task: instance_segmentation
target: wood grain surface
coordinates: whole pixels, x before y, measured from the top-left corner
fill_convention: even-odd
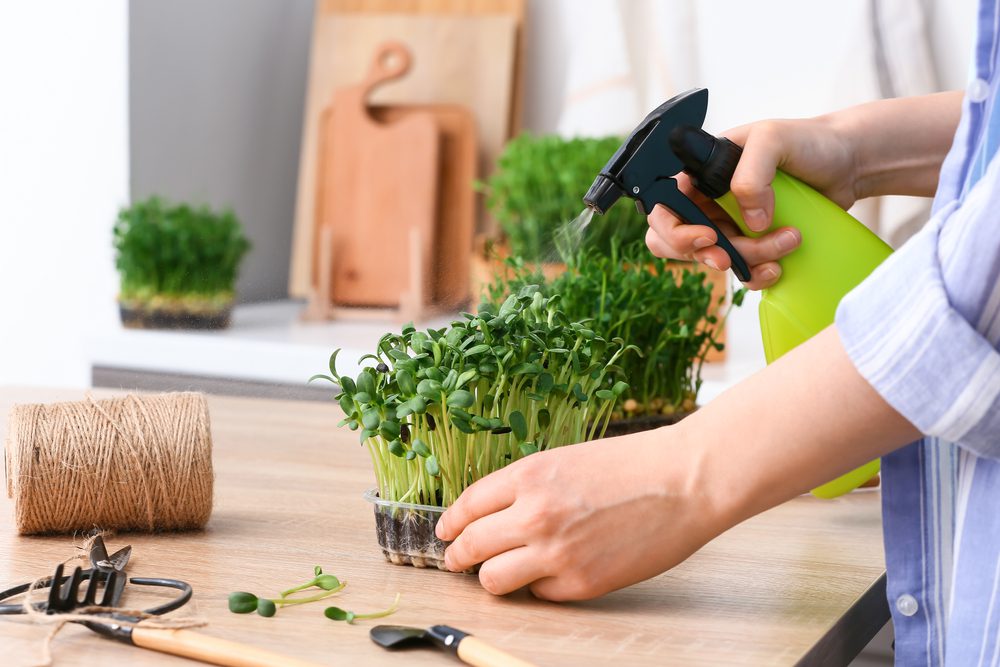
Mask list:
[[[109,549],[133,544],[130,575],[177,577],[194,585],[194,599],[182,612],[207,618],[206,634],[251,644],[327,665],[448,665],[454,659],[426,648],[390,654],[368,640],[369,620],[350,625],[325,619],[322,603],[289,608],[270,618],[232,615],[226,608],[227,593],[239,589],[267,595],[309,578],[317,563],[349,584],[331,603],[359,613],[385,608],[400,591],[400,610],[387,622],[413,625],[450,624],[538,665],[793,665],[807,655],[812,663],[845,664],[844,647],[862,646],[884,621],[885,600],[879,585],[883,569],[878,492],[864,490],[830,502],[804,496],[747,522],[712,542],[682,565],[658,577],[594,601],[568,604],[543,603],[524,592],[497,598],[484,591],[473,576],[387,565],[376,545],[372,512],[360,496],[373,480],[369,459],[354,434],[334,428],[340,413],[332,404],[210,397],[216,479],[215,509],[206,531],[153,535],[131,534],[108,538]],[[68,537],[18,537],[13,530],[11,501],[0,497],[0,587],[50,573],[55,563],[71,555],[78,540]],[[53,642],[55,665],[187,665],[195,663],[115,643],[71,624]],[[46,629],[0,619],[1,663],[12,667],[36,662]],[[80,399],[84,392],[0,388],[2,423],[12,403]],[[127,590],[123,604],[145,605],[153,598]],[[822,655],[808,653],[819,644]]]

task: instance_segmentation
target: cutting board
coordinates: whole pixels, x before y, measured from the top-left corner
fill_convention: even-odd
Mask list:
[[[379,122],[388,123],[398,122],[412,115],[429,113],[433,116],[440,132],[440,153],[438,183],[438,212],[433,236],[434,240],[430,270],[430,300],[434,305],[452,308],[464,306],[468,301],[471,291],[471,267],[472,243],[476,217],[476,194],[472,186],[477,176],[477,135],[475,118],[469,110],[457,105],[409,105],[405,106],[369,106],[369,114]]]
[[[391,82],[374,92],[371,102],[379,106],[456,104],[470,109],[475,116],[479,147],[479,175],[486,176],[510,134],[510,111],[517,93],[514,83],[518,24],[515,18],[500,14],[474,16],[439,13],[427,15],[408,15],[396,13],[333,13],[321,2],[317,7],[303,130],[289,288],[290,294],[299,297],[307,295],[313,268],[315,231],[313,227],[317,195],[316,164],[319,115],[329,102],[330,91],[357,81],[363,76],[373,49],[387,39],[405,42],[414,56],[413,70],[405,78]]]
[[[431,265],[437,205],[441,132],[432,113],[414,111],[391,122],[381,122],[369,114],[367,101],[371,91],[381,84],[405,75],[412,60],[406,46],[390,41],[377,49],[365,82],[336,91],[332,106],[321,117],[320,162],[317,180],[324,193],[317,207],[317,232],[314,283],[322,294],[327,280],[332,301],[340,306],[397,307],[406,294],[427,294],[430,289],[430,273],[426,270],[415,272],[427,283],[417,286],[412,285],[414,259],[425,269]],[[324,241],[332,244],[332,276],[319,275],[319,255]]]

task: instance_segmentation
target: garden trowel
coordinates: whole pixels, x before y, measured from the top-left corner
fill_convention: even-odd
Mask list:
[[[455,655],[464,663],[478,667],[532,667],[532,665],[464,632],[446,625],[436,625],[425,629],[393,625],[380,625],[372,628],[369,634],[374,642],[387,649],[394,649],[420,645],[432,645]]]
[[[751,280],[750,268],[732,243],[693,201],[679,188],[674,176],[684,171],[698,190],[718,203],[748,237],[760,236],[746,226],[735,198],[730,191],[730,183],[743,150],[728,139],[714,136],[700,129],[707,113],[708,91],[702,88],[681,93],[656,108],[636,127],[600,172],[583,200],[589,208],[603,215],[622,195],[634,199],[640,212],[647,215],[660,203],[685,222],[710,227],[717,233],[717,245],[728,254],[734,273],[744,282]],[[775,199],[773,219],[774,227],[789,226],[801,230],[802,246],[780,260],[782,271],[779,281],[762,292],[759,314],[766,360],[768,364],[833,323],[839,300],[863,280],[891,253],[890,247],[838,205],[790,175],[777,170],[772,183]],[[831,498],[855,489],[879,472],[878,459],[812,491],[817,496]]]

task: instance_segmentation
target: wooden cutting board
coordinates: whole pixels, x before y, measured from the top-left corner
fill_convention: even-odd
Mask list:
[[[368,77],[363,83],[338,90],[321,121],[320,162],[316,183],[323,193],[318,200],[314,268],[319,266],[320,241],[332,243],[332,275],[325,277],[314,271],[314,285],[322,286],[324,280],[330,280],[332,301],[338,305],[397,307],[406,293],[414,293],[412,263],[416,257],[423,268],[431,265],[437,205],[441,132],[432,113],[415,111],[385,124],[369,114],[367,99],[373,88],[404,75],[410,67],[410,53],[402,43],[389,42],[377,49]],[[415,293],[427,294],[431,288],[429,271],[420,272],[426,282]]]
[[[519,27],[518,19],[499,13],[478,15],[442,13],[477,7],[498,12],[500,7],[487,8],[488,2],[462,3],[452,0],[446,3],[427,3],[426,9],[435,13],[417,16],[385,11],[398,1],[401,11],[424,9],[424,3],[407,3],[397,0],[387,3],[318,3],[313,38],[300,161],[289,285],[291,296],[307,296],[314,270],[315,208],[317,204],[316,164],[319,116],[330,101],[330,92],[363,78],[372,50],[389,39],[406,43],[415,58],[412,71],[405,77],[377,89],[370,100],[375,106],[456,104],[470,109],[476,117],[480,176],[486,176],[510,134],[510,111],[518,95],[515,61]]]
[[[388,123],[398,122],[414,114],[432,114],[440,132],[440,153],[438,183],[438,211],[434,234],[431,264],[428,268],[431,274],[430,299],[434,305],[452,308],[464,306],[468,301],[471,291],[471,255],[473,251],[472,239],[476,220],[476,194],[472,186],[477,176],[477,134],[475,117],[467,108],[456,105],[434,105],[381,106],[369,107],[370,116],[381,122]]]

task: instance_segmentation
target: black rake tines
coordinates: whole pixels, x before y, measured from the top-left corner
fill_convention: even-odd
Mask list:
[[[68,612],[79,608],[97,605],[105,607],[112,606],[119,577],[123,575],[116,571],[105,572],[95,571],[84,572],[80,567],[75,567],[71,575],[63,576],[64,564],[59,564],[52,578],[46,609],[47,613]],[[79,599],[79,591],[81,583],[85,578],[88,582],[82,600]],[[98,601],[98,592],[103,582],[103,590]]]

